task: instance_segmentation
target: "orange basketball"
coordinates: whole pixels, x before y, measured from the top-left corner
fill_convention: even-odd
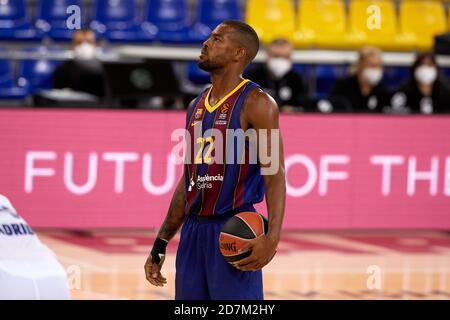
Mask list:
[[[266,218],[260,214],[255,212],[242,212],[230,218],[223,227],[219,238],[220,246],[220,250],[225,259],[229,262],[232,262],[240,260],[250,255],[251,251],[250,250],[245,252],[239,253],[238,252],[248,241],[256,238],[262,235],[267,234],[268,230],[268,222]]]

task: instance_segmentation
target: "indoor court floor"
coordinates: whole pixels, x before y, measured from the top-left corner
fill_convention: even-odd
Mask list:
[[[294,232],[286,231],[283,235],[276,258],[264,270],[265,299],[450,299],[450,233],[434,231],[358,231],[340,232],[310,231]],[[155,231],[119,230],[101,230],[86,232],[39,230],[38,235],[56,254],[66,270],[73,299],[174,299],[175,256],[178,238],[174,238],[169,244],[167,257],[162,274],[168,278],[168,284],[164,287],[154,287],[146,281],[143,267],[155,235]]]

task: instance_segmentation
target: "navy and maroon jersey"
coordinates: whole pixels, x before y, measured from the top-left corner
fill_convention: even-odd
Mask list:
[[[250,148],[254,149],[254,145],[245,138],[245,145],[238,146],[237,139],[227,139],[227,129],[234,130],[242,130],[240,123],[240,112],[246,98],[250,91],[260,86],[248,80],[243,80],[237,87],[215,105],[211,106],[208,99],[212,86],[198,96],[193,105],[187,112],[186,127],[190,134],[191,141],[191,148],[187,149],[187,159],[190,159],[185,164],[186,213],[205,216],[210,215],[218,215],[234,211],[254,211],[253,204],[261,202],[264,197],[264,184],[258,161],[249,161]],[[220,163],[212,162],[210,157],[218,155],[218,150],[215,136],[211,134],[209,129],[216,129],[222,133],[223,141],[222,145],[223,159]]]

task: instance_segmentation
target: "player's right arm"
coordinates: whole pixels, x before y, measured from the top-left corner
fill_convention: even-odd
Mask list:
[[[183,173],[174,193],[169,207],[168,212],[162,225],[160,228],[151,252],[147,259],[144,267],[147,281],[156,286],[162,286],[167,282],[165,277],[162,276],[161,269],[165,259],[165,253],[167,244],[177,232],[183,223],[185,216],[185,203],[186,199],[185,192],[185,177]]]
[[[165,259],[165,253],[167,244],[177,232],[183,223],[185,218],[185,206],[186,202],[185,181],[185,173],[184,173],[179,181],[172,198],[165,220],[160,228],[151,252],[144,266],[146,278],[150,283],[156,286],[162,286],[167,282],[166,278],[162,276],[161,269]],[[189,108],[193,107],[194,100],[189,104]]]
[[[157,238],[164,239],[167,243],[171,240],[178,230],[182,224],[184,220],[185,216],[185,204],[186,200],[185,187],[185,177],[184,172],[177,186],[172,198],[167,215],[158,233]]]

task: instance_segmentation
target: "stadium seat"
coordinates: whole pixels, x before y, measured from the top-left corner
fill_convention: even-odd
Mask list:
[[[188,79],[193,83],[199,85],[203,85],[208,84],[211,82],[209,73],[200,69],[197,64],[197,62],[190,62],[189,61],[187,73],[188,71]]]
[[[450,81],[450,67],[446,67],[441,69],[442,75],[447,82]]]
[[[200,42],[206,40],[213,29],[224,20],[242,20],[243,16],[239,6],[239,0],[199,0],[197,7],[197,21],[194,25],[193,29],[195,39]]]
[[[0,100],[10,100],[23,99],[27,97],[28,93],[24,88],[17,87],[13,75],[10,61],[2,59],[0,61]]]
[[[316,86],[315,97],[319,99],[326,98],[329,94],[336,81],[344,74],[343,68],[345,68],[341,66],[329,65],[317,65],[315,72],[316,82]]]
[[[150,40],[153,38],[151,33],[144,34],[141,26],[141,22],[138,14],[139,10],[137,0],[95,0],[93,4],[92,12],[93,20],[90,24],[90,26],[96,33],[99,38],[104,37],[111,41],[117,42],[128,41],[134,42],[142,40]]]
[[[315,75],[315,66],[311,64],[307,64],[301,63],[303,64],[298,63],[294,63],[292,68],[293,68],[294,71],[301,75],[304,80],[306,81],[310,79],[313,79]]]
[[[43,59],[31,60],[24,60],[19,62],[17,70],[18,78],[17,82],[19,87],[23,88],[31,94],[43,89],[52,89],[52,77],[54,70],[62,61],[53,61],[46,58],[48,51],[44,46],[39,48],[35,48],[25,49],[24,52],[31,53],[38,53]]]
[[[295,20],[294,13],[294,6],[293,1],[289,0],[248,0],[246,10],[246,22],[254,28],[263,43],[268,43],[277,38],[284,38],[294,43]]]
[[[188,12],[187,0],[154,0],[152,1],[148,1],[146,5],[144,21],[142,26],[147,34],[155,35],[157,40],[163,43],[193,43],[193,33],[189,19]]]
[[[434,39],[434,35],[448,31],[444,7],[442,2],[440,1],[425,0],[421,1],[403,0],[400,5],[400,26],[401,32],[400,41],[408,43],[412,48],[410,49],[428,50],[432,49]]]
[[[59,41],[66,41],[71,40],[74,29],[69,29],[67,25],[67,19],[70,17],[71,13],[67,13],[68,6],[75,5],[81,7],[81,27],[85,27],[85,24],[81,0],[40,0],[38,4],[37,19],[35,25],[41,31],[54,40]]]
[[[346,20],[345,7],[342,0],[302,0],[298,8],[298,13],[297,17],[298,21],[298,29],[294,37],[294,43],[296,47],[309,47],[311,46],[323,48],[342,48],[346,34]]]
[[[4,0],[0,2],[0,39],[5,40],[39,40],[41,37],[41,33],[34,29],[27,11],[27,7],[25,4],[25,0]]]
[[[358,48],[364,45],[371,45],[379,47],[386,50],[400,50],[405,46],[406,42],[400,43],[397,42],[397,36],[399,31],[395,5],[392,0],[352,0],[350,4],[349,17],[350,32],[348,39],[348,46],[354,48]],[[379,14],[380,20],[377,19],[377,14]]]
[[[394,91],[398,89],[401,85],[407,81],[410,76],[410,67],[396,67],[386,66],[385,68],[384,66],[383,79],[383,83],[388,90]]]

